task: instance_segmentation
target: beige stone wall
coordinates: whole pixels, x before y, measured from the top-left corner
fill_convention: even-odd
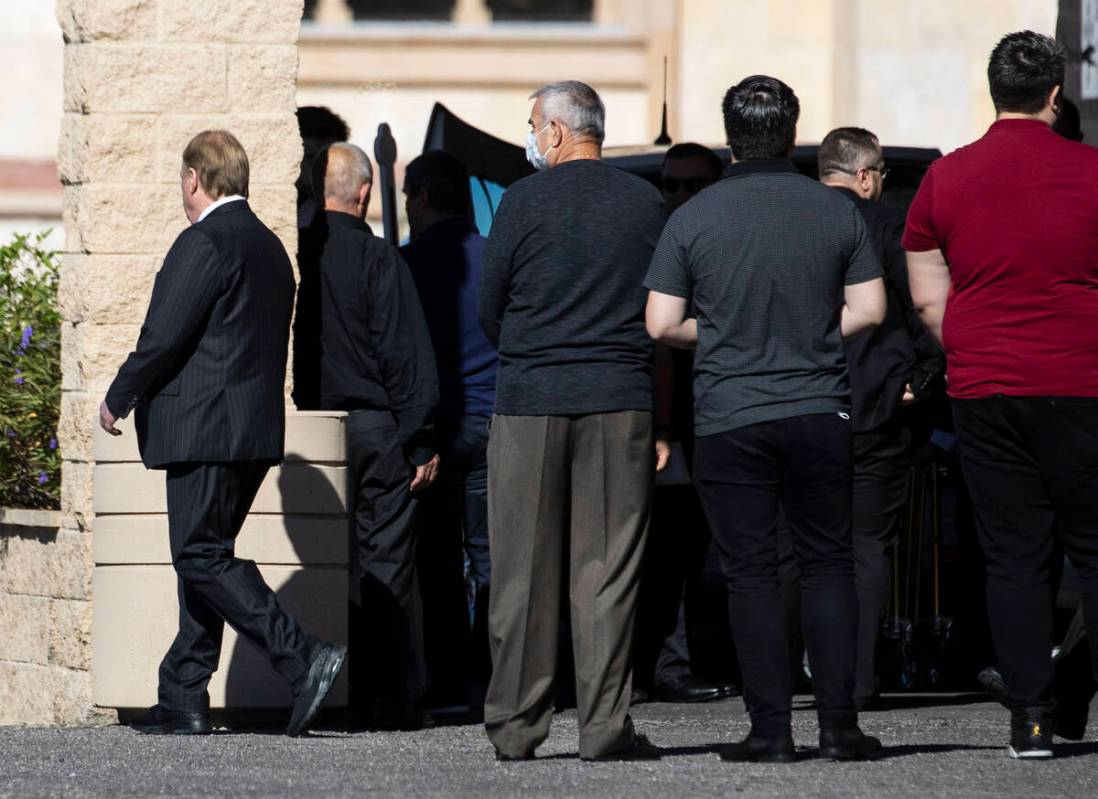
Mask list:
[[[64,105],[57,162],[65,190],[64,213],[65,243],[61,282],[63,391],[60,445],[64,460],[59,541],[72,550],[67,561],[79,565],[79,580],[72,599],[84,602],[77,611],[49,617],[59,636],[74,643],[72,683],[32,676],[41,691],[73,697],[52,720],[57,723],[81,722],[92,705],[87,628],[90,622],[93,467],[92,439],[99,401],[136,338],[156,272],[169,245],[186,224],[178,189],[179,156],[188,139],[203,128],[224,127],[237,134],[251,157],[251,202],[258,215],[279,234],[291,255],[296,251],[295,180],[302,151],[294,114],[298,32],[303,0],[269,0],[261,4],[229,0],[58,0],[56,12],[64,37]]]
[[[777,76],[791,85],[800,97],[802,110],[797,139],[805,143],[818,142],[832,127],[861,124],[877,133],[885,144],[936,147],[949,151],[980,136],[995,117],[986,86],[987,59],[996,41],[1008,32],[1028,28],[1054,35],[1057,17],[1057,0],[838,0],[677,0],[680,8],[678,80],[672,110],[675,137],[716,143],[724,140],[720,101],[728,87],[748,75],[761,72]]]

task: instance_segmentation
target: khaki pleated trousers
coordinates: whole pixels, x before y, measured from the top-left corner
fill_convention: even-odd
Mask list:
[[[634,730],[628,714],[632,687],[632,639],[643,553],[648,529],[654,474],[652,414],[647,412],[629,411],[571,417],[494,415],[489,439],[489,523],[492,576],[489,623],[493,670],[485,707],[486,730],[492,743],[504,755],[518,756],[533,752],[548,736],[552,714],[565,541],[569,549],[569,592],[577,689],[580,757],[597,757],[632,745]]]

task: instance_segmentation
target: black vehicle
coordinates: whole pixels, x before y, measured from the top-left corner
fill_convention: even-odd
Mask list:
[[[492,216],[506,187],[517,180],[533,173],[522,148],[491,135],[462,120],[437,102],[429,120],[423,151],[442,149],[452,154],[465,164],[470,173],[477,224],[485,236],[490,228]],[[883,155],[890,172],[880,201],[906,210],[929,166],[941,153],[938,149],[884,146]],[[605,162],[657,184],[664,155],[668,145],[644,145],[632,147],[609,147],[604,150]],[[817,176],[817,145],[802,145],[794,149],[793,162],[800,171],[814,180]],[[730,150],[725,144],[710,147],[726,165],[730,160]]]

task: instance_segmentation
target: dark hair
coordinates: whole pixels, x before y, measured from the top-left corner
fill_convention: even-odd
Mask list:
[[[304,106],[297,109],[297,118],[300,135],[304,138],[317,139],[331,143],[348,141],[350,134],[350,130],[346,122],[338,115],[325,106]]]
[[[433,150],[422,154],[411,161],[405,169],[404,184],[405,191],[410,194],[425,188],[427,193],[427,205],[436,211],[455,214],[468,214],[471,210],[471,199],[468,171],[462,162],[451,154],[441,150]]]
[[[1053,130],[1066,139],[1079,142],[1084,140],[1079,110],[1075,103],[1063,96],[1060,100],[1060,110],[1052,126]]]
[[[1009,112],[1035,114],[1043,108],[1049,94],[1054,87],[1063,85],[1065,73],[1065,55],[1063,49],[1051,37],[1026,30],[1005,35],[992,51],[988,67],[988,77],[991,96],[997,112]]]
[[[821,178],[830,174],[840,173],[850,175],[856,174],[859,169],[867,166],[869,161],[875,158],[880,146],[877,136],[864,128],[856,127],[842,127],[830,131],[824,138],[819,147],[817,158],[818,164],[818,173]]]
[[[685,160],[696,159],[704,161],[708,169],[715,177],[719,177],[724,168],[720,158],[709,147],[693,142],[686,142],[673,145],[666,151],[663,161],[663,165],[674,159]]]
[[[753,160],[785,157],[793,147],[799,113],[799,101],[791,88],[778,79],[763,75],[753,75],[728,90],[722,104],[727,139],[736,160]]]

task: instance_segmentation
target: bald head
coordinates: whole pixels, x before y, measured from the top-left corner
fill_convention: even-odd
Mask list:
[[[324,209],[349,213],[361,218],[365,216],[372,184],[372,167],[369,158],[362,149],[352,144],[336,143],[327,148],[324,184]]]

